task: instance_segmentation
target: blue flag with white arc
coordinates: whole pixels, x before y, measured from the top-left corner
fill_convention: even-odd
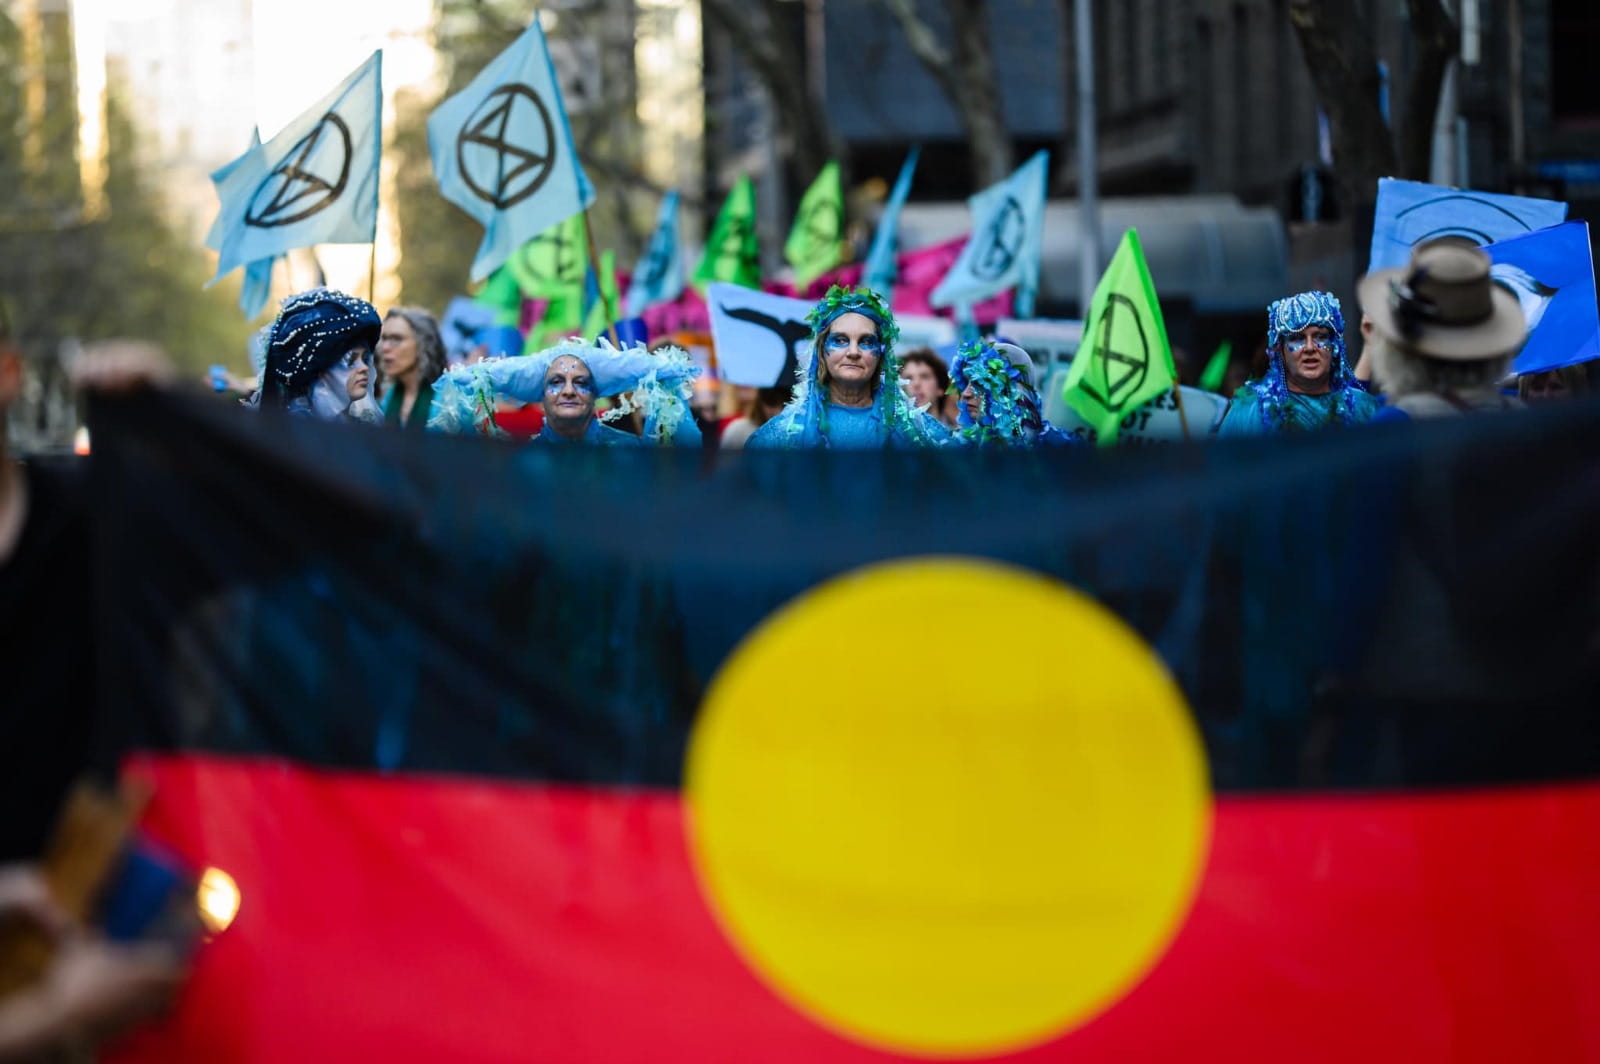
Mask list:
[[[287,125],[280,133],[214,174],[222,206],[215,231],[219,255],[217,279],[238,267],[286,253],[290,249],[324,243],[371,243],[375,238],[378,207],[382,101],[382,51],[377,51],[322,99]]]
[[[1600,358],[1600,315],[1597,311],[1594,267],[1587,223],[1572,221],[1490,244],[1484,249],[1492,259],[1491,276],[1517,296],[1530,332],[1512,367],[1519,374],[1539,372]]]
[[[1048,172],[1048,152],[1041,150],[1004,180],[972,196],[968,202],[974,219],[972,233],[954,265],[935,289],[929,300],[934,307],[971,306],[1014,286],[1017,290],[1013,309],[1017,317],[1031,317],[1038,284]]]
[[[1407,266],[1413,246],[1424,241],[1445,236],[1463,237],[1481,245],[1516,237],[1562,223],[1568,215],[1568,204],[1561,201],[1460,189],[1390,178],[1379,180],[1368,271]]]
[[[668,192],[660,205],[656,227],[645,255],[635,268],[626,297],[626,314],[630,317],[637,316],[650,306],[674,300],[683,292],[685,285],[685,271],[678,234],[679,193],[675,190]]]
[[[897,235],[900,212],[906,201],[920,154],[920,145],[913,147],[903,164],[896,182],[880,216],[864,268],[863,281],[866,287],[887,297],[897,277],[896,262]]]
[[[524,33],[494,60],[463,90],[442,103],[428,119],[428,136],[434,172],[442,194],[484,225],[485,234],[470,271],[474,282],[485,278],[528,241],[587,207],[594,199],[594,191],[578,160],[556,74],[537,16]]]

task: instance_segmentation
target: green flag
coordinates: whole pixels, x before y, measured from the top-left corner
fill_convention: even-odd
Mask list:
[[[578,212],[529,241],[510,256],[506,264],[524,295],[531,299],[560,299],[575,290],[581,295],[585,276],[585,254],[586,232],[583,212]]]
[[[508,267],[501,266],[491,274],[474,298],[478,304],[493,308],[497,325],[515,325],[519,323],[523,295],[518,284]]]
[[[758,287],[760,282],[759,250],[756,233],[755,192],[752,180],[746,175],[741,177],[730,192],[713,225],[703,257],[692,277],[695,286],[703,295],[708,284],[714,281],[724,281],[752,288]]]
[[[1203,391],[1220,392],[1226,377],[1232,354],[1231,340],[1224,339],[1218,347],[1199,378],[1198,385]]]
[[[606,332],[618,319],[619,289],[615,273],[615,254],[611,249],[601,254],[598,281],[598,292],[584,319],[582,334],[586,339],[593,341]]]
[[[1063,386],[1063,400],[1096,430],[1100,445],[1114,444],[1123,418],[1142,404],[1175,387],[1176,374],[1160,308],[1135,229],[1127,232],[1096,288],[1084,326],[1083,338]]]
[[[845,209],[839,165],[836,161],[829,161],[802,197],[792,230],[785,245],[785,257],[795,271],[794,286],[802,290],[818,277],[839,265],[844,250]]]
[[[568,293],[548,300],[543,315],[535,325],[528,330],[524,353],[531,354],[563,341],[579,333],[584,320],[582,303],[583,291],[581,285]]]

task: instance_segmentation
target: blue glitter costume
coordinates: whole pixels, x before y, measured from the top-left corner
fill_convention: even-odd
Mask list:
[[[1260,380],[1248,382],[1238,390],[1216,431],[1219,436],[1252,436],[1317,429],[1332,425],[1352,425],[1371,420],[1381,405],[1355,378],[1347,361],[1342,312],[1338,299],[1329,293],[1313,291],[1301,293],[1272,303],[1268,309],[1267,347],[1270,361],[1268,371]],[[1280,343],[1284,335],[1320,325],[1333,333],[1329,391],[1323,395],[1308,395],[1289,391]]]
[[[623,396],[618,405],[593,419],[585,432],[585,441],[618,446],[617,435],[638,442],[694,447],[701,445],[701,435],[690,408],[694,380],[701,371],[681,348],[668,346],[649,351],[641,343],[618,350],[602,339],[593,345],[577,339],[528,355],[486,360],[449,369],[434,385],[433,407],[428,422],[429,430],[504,435],[492,419],[497,398],[536,403],[544,397],[545,380],[552,362],[562,356],[572,356],[587,366],[598,396]],[[639,439],[600,424],[638,410],[644,415],[644,426]],[[537,440],[554,433],[547,425]]]
[[[880,296],[866,288],[848,289],[834,285],[806,319],[814,332],[810,362],[797,368],[795,395],[782,411],[757,430],[746,443],[746,449],[826,447],[833,448],[860,448],[937,446],[950,442],[950,432],[910,401],[899,378],[899,361],[894,352],[899,333],[892,314]],[[851,408],[829,402],[827,384],[819,377],[824,365],[823,348],[831,324],[844,313],[858,313],[875,322],[882,346],[873,401],[869,407]]]
[[[1012,345],[970,341],[961,345],[950,370],[953,389],[959,394],[971,387],[979,399],[981,412],[976,421],[963,403],[960,407],[959,422],[962,428],[957,437],[971,444],[1019,447],[1072,445],[1074,440],[1042,419],[1040,399],[1031,383],[1029,370],[1018,362],[1027,358],[1026,353]]]

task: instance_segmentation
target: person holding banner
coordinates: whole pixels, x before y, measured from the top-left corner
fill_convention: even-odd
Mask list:
[[[969,342],[962,344],[950,370],[953,384],[960,397],[960,438],[979,446],[1029,447],[1071,445],[1072,439],[1043,420],[1040,399],[1032,383],[1033,361],[1025,350],[1008,343]]]
[[[699,448],[702,439],[690,405],[699,368],[681,348],[668,346],[649,351],[641,344],[619,350],[602,338],[594,345],[575,339],[531,355],[486,360],[449,370],[435,385],[429,430],[503,436],[493,417],[499,398],[542,404],[545,425],[530,442],[546,444],[586,443],[603,446],[638,446],[641,442]],[[644,416],[641,437],[615,429],[604,423],[637,412]],[[602,396],[620,396],[620,401],[603,415],[596,415],[596,401]]]
[[[447,356],[438,325],[431,312],[418,307],[395,307],[385,315],[377,348],[379,365],[389,386],[383,405],[384,422],[389,425],[420,429],[427,425],[433,393],[433,384],[444,371]]]
[[[1499,387],[1527,336],[1527,320],[1515,295],[1490,277],[1491,260],[1484,251],[1460,239],[1447,237],[1417,245],[1407,267],[1370,272],[1358,285],[1358,295],[1374,326],[1372,357],[1374,375],[1389,400],[1378,420],[1404,420],[1520,408],[1521,400],[1502,394]]]
[[[1268,309],[1267,346],[1269,365],[1262,379],[1248,382],[1237,391],[1217,427],[1218,436],[1258,436],[1367,422],[1375,415],[1380,403],[1357,382],[1347,361],[1342,310],[1338,298],[1327,292],[1307,291],[1273,302]]]
[[[871,290],[834,285],[806,318],[813,331],[811,362],[803,371],[789,405],[750,437],[746,448],[860,448],[937,446],[950,442],[948,430],[912,404],[901,382],[894,346],[899,334],[894,318],[883,298]]]
[[[375,309],[364,300],[330,288],[317,288],[286,298],[267,335],[265,363],[258,392],[249,400],[250,405],[328,420],[351,419],[373,424],[381,419],[381,414],[369,398],[372,353],[377,345],[382,324]]]

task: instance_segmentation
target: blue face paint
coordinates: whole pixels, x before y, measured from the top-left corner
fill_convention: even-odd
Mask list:
[[[865,354],[875,356],[882,352],[882,343],[877,335],[869,335],[861,337],[859,341],[853,341],[851,337],[843,333],[834,332],[829,334],[826,341],[826,350],[835,353],[847,351],[853,343]]]
[[[1283,343],[1285,352],[1293,354],[1298,353],[1313,345],[1324,351],[1332,351],[1337,343],[1332,335],[1326,336],[1284,336]]]

